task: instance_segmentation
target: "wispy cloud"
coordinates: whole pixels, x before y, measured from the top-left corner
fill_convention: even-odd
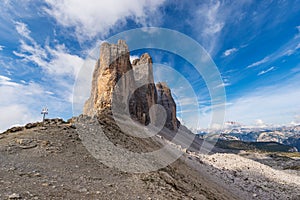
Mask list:
[[[247,66],[246,69],[247,69],[262,65],[266,63],[270,63],[285,56],[289,56],[297,52],[300,48],[300,37],[298,37],[296,36],[300,34],[299,25],[297,28],[299,31],[299,33],[297,34],[284,45],[281,48],[267,56],[262,59]]]
[[[160,18],[160,16],[157,9],[163,4],[164,0],[156,0],[152,1],[144,0],[125,0],[119,1],[117,0],[103,1],[85,0],[87,1],[75,0],[71,1],[63,0],[45,0],[48,6],[43,9],[61,25],[65,27],[74,27],[76,36],[80,40],[88,40],[98,35],[105,36],[117,25],[121,26],[126,25],[126,19],[130,18],[137,23],[145,26],[150,25],[154,21]],[[151,14],[155,13],[155,15]]]
[[[67,96],[68,92],[64,87],[58,88],[64,91],[55,90],[52,86],[56,84],[54,81],[50,84],[46,85],[42,84],[32,81],[16,81],[11,77],[0,75],[0,96],[2,97],[0,103],[0,107],[1,113],[5,113],[5,115],[0,115],[0,132],[4,131],[12,126],[17,125],[23,125],[27,123],[41,120],[40,111],[46,105],[49,109],[49,117],[52,118],[54,117],[71,116],[71,104],[65,98],[61,98],[58,93],[62,92],[64,96]]]
[[[226,57],[232,54],[233,53],[237,52],[239,50],[236,48],[230,48],[232,49],[228,49],[222,54]]]
[[[216,86],[215,89],[217,88],[230,86],[232,84],[228,83],[222,82],[224,83],[220,83],[222,84]]]
[[[245,124],[249,124],[253,123],[256,119],[260,119],[269,124],[286,124],[292,121],[294,115],[300,112],[300,107],[298,101],[300,97],[300,91],[296,88],[299,83],[297,77],[282,85],[275,85],[270,87],[260,88],[256,92],[250,93],[232,102],[232,106],[228,107],[227,114],[227,118],[230,120],[235,120],[241,122]]]
[[[48,41],[44,44],[40,44],[31,36],[31,32],[26,23],[20,22],[16,22],[14,23],[16,31],[19,35],[19,49],[13,52],[16,57],[11,65],[15,65],[20,62],[30,72],[27,72],[26,81],[13,81],[13,76],[4,76],[3,73],[0,77],[0,95],[3,97],[0,102],[0,110],[8,115],[0,115],[0,128],[2,131],[13,125],[27,123],[31,121],[35,121],[40,119],[40,109],[47,104],[50,112],[49,117],[67,117],[72,115],[72,109],[71,105],[74,80],[78,71],[82,66],[84,62],[82,58],[74,54],[71,54],[64,44],[59,44],[56,40],[54,46],[51,46]],[[37,72],[42,76],[34,81],[30,81],[32,74]],[[43,70],[38,70],[31,66],[34,64]],[[35,73],[33,77],[37,75]]]
[[[208,0],[206,1],[201,1],[201,3],[194,4],[189,2],[183,8],[190,7],[188,12],[192,14],[191,19],[188,20],[188,22],[191,26],[197,38],[204,47],[213,58],[223,46],[224,40],[230,40],[238,36],[234,34],[240,32],[244,32],[243,27],[236,25],[243,23],[247,20],[246,24],[250,24],[245,13],[247,12],[246,10],[251,3],[251,1],[246,0],[242,0],[237,2],[225,1],[212,1]],[[261,24],[255,24],[251,23],[251,29],[257,28]],[[231,32],[230,31],[230,35],[227,35],[229,29],[234,29],[236,33],[235,33]],[[245,38],[243,43],[247,42],[249,38]],[[241,45],[240,43],[235,45]]]
[[[30,31],[27,26],[27,25],[21,22],[16,22],[16,29],[18,33],[22,36],[20,40],[20,51],[14,51],[13,53],[17,56],[23,59],[28,62],[32,62],[39,66],[46,71],[49,75],[64,76],[68,76],[75,77],[78,71],[83,64],[83,59],[76,55],[70,54],[64,44],[57,45],[53,48],[48,45],[46,45],[43,47],[34,40],[30,35]]]
[[[2,51],[5,47],[5,46],[0,45],[0,51]]]
[[[294,118],[294,116],[300,112],[300,106],[298,100],[300,97],[300,91],[298,88],[300,75],[296,75],[283,82],[269,86],[257,88],[254,92],[247,93],[239,98],[231,101],[231,105],[227,106],[227,120],[231,120],[235,121],[240,122],[247,125],[255,123],[258,118],[268,124],[276,124],[280,125],[285,124],[289,124]]]
[[[295,52],[300,49],[300,42],[299,42],[296,47],[292,47],[282,54],[285,55],[289,56],[295,54],[293,53],[297,53]]]
[[[40,120],[39,110],[43,103],[49,103],[51,104],[56,102],[48,102],[53,98],[47,94],[45,90],[38,84],[33,82],[27,83],[18,83],[11,80],[11,78],[0,75],[0,93],[1,97],[5,97],[6,98],[1,98],[0,107],[1,112],[6,114],[4,115],[0,115],[0,132],[1,132],[10,127],[17,124],[22,125],[29,122]]]
[[[4,76],[0,75],[0,85],[5,86],[15,86],[19,84],[16,83],[11,81],[11,78]]]
[[[268,62],[269,60],[270,62],[270,57],[268,56],[262,59],[247,66],[246,68],[250,68],[255,67]]]
[[[204,23],[206,23],[206,25],[203,31],[203,34],[206,36],[210,36],[215,34],[221,31],[224,26],[224,22],[223,22],[217,18],[220,7],[220,3],[218,0],[216,3],[212,4],[204,9],[208,9],[205,11],[203,9],[203,8],[198,11],[203,14],[205,19],[208,20]]]
[[[300,97],[300,91],[298,88],[300,78],[300,74],[295,74],[289,78],[289,79],[273,85],[269,86],[263,86],[258,88],[254,88],[252,92],[248,92],[244,94],[242,94],[237,98],[226,102],[226,114],[225,121],[235,121],[245,125],[257,125],[258,120],[262,121],[266,124],[285,125],[295,122],[295,116],[299,116],[300,106],[298,101]],[[200,108],[201,115],[200,116],[200,127],[205,128],[210,126],[212,115],[212,105],[208,105]],[[196,124],[196,121],[192,118],[188,118],[190,119],[189,124]]]
[[[16,21],[15,23],[15,27],[18,33],[23,37],[27,39],[32,40],[32,38],[30,36],[31,31],[30,31],[25,23]]]
[[[258,73],[257,75],[259,76],[265,74],[274,70],[276,68],[273,66],[267,69],[268,70],[263,70]]]
[[[220,17],[221,9],[221,5],[220,1],[214,1],[216,2],[211,2],[207,4],[203,4],[198,8],[196,17],[195,18],[193,24],[197,23],[198,25],[201,20],[202,25],[200,26],[198,31],[200,32],[201,38],[202,41],[207,51],[211,54],[213,53],[217,44],[220,33],[222,30],[225,24],[224,18]]]

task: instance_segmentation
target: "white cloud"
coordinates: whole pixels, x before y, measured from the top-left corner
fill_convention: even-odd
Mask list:
[[[0,75],[0,83],[4,83],[9,81],[12,80],[8,77]]]
[[[72,77],[76,77],[77,74],[79,70],[82,66],[84,62],[84,61],[81,57],[67,53],[67,48],[63,45],[57,45],[54,50],[53,48],[47,47],[48,52],[49,52],[52,57],[51,61],[45,66],[49,72],[50,74],[65,75],[69,75]]]
[[[287,55],[288,56],[293,55],[296,51],[300,49],[300,43],[298,43],[297,46],[293,47],[295,48],[291,47],[291,49],[288,49],[285,53],[284,51],[283,55]]]
[[[0,96],[2,97],[0,103],[0,108],[2,115],[0,115],[0,132],[2,132],[14,125],[23,125],[27,123],[36,121],[41,120],[41,116],[40,112],[43,106],[48,106],[49,110],[49,116],[54,117],[61,116],[61,114],[66,113],[70,109],[70,105],[65,100],[54,96],[52,92],[46,89],[47,86],[43,86],[34,82],[29,82],[27,83],[23,81],[19,83],[12,80],[8,77],[1,75],[0,78]]]
[[[220,17],[221,9],[221,5],[219,1],[211,3],[202,5],[198,9],[195,21],[191,22],[194,24],[197,23],[197,24],[201,23],[201,24],[198,31],[200,32],[203,44],[208,52],[211,53],[214,51],[219,35],[225,24],[225,19],[222,17]]]
[[[77,55],[69,54],[67,49],[64,44],[60,45],[57,45],[53,48],[46,44],[44,48],[36,42],[30,35],[30,31],[27,26],[27,25],[21,22],[16,22],[16,29],[19,34],[26,39],[20,39],[20,52],[14,51],[13,53],[17,56],[22,58],[28,62],[32,62],[44,69],[49,75],[62,76],[69,76],[74,78],[77,74],[78,70],[82,67],[84,60]]]
[[[12,126],[16,124],[20,124],[22,125],[29,122],[35,121],[40,119],[39,112],[35,110],[37,105],[39,105],[38,99],[46,98],[44,91],[41,86],[35,83],[31,82],[28,84],[21,84],[14,82],[8,77],[0,76],[0,94],[1,98],[0,107],[1,113],[6,113],[0,116],[0,132],[1,132]]]
[[[212,35],[217,33],[221,31],[224,25],[224,22],[223,22],[217,18],[220,7],[220,1],[218,1],[214,4],[210,5],[206,11],[205,11],[201,9],[200,12],[203,13],[207,21],[206,22],[206,26],[204,30],[203,29],[203,34],[206,35]],[[204,8],[206,9],[205,6]]]
[[[239,50],[236,48],[230,48],[232,49],[227,49],[224,53],[223,52],[224,56],[226,56],[226,57],[232,54],[233,53],[237,52]]]
[[[233,105],[228,106],[227,113],[227,119],[237,121],[248,125],[254,122],[258,119],[260,119],[268,124],[276,124],[281,125],[290,123],[293,119],[294,116],[300,112],[299,97],[300,99],[300,91],[298,86],[300,76],[292,78],[287,82],[282,84],[259,88],[254,91],[243,96],[231,102]]]
[[[1,95],[0,107],[1,113],[7,113],[0,117],[0,130],[2,131],[16,124],[23,124],[41,119],[40,112],[41,108],[48,105],[49,111],[49,117],[66,117],[71,116],[72,109],[71,105],[73,84],[78,71],[82,67],[84,60],[76,55],[70,54],[64,44],[56,44],[53,48],[47,43],[43,45],[38,44],[34,38],[30,36],[31,31],[29,30],[27,25],[21,22],[15,22],[15,27],[20,36],[20,43],[19,50],[14,52],[15,55],[32,64],[33,63],[42,68],[42,76],[39,80],[40,84],[30,81],[30,74],[29,77],[29,81],[14,82],[10,77],[0,75],[0,97]],[[19,62],[17,59],[15,63]]]
[[[246,68],[250,68],[258,66],[267,62],[270,60],[270,57],[268,56],[264,58],[263,59],[253,63],[247,66]]]
[[[267,73],[274,70],[276,68],[273,66],[271,67],[266,70],[260,71],[257,75],[259,76]]]
[[[15,22],[15,27],[18,33],[25,38],[30,39],[28,40],[32,40],[31,36],[30,38],[30,33],[31,33],[26,24],[25,24],[21,22]]]
[[[1,106],[0,104],[0,108],[5,115],[0,115],[0,133],[13,126],[18,126],[26,124],[26,123],[38,121],[41,119],[40,117],[36,115],[34,116],[28,108],[23,106],[24,105],[12,104],[7,106]]]
[[[130,55],[130,62],[132,63],[135,59],[139,59],[139,56],[135,55]]]
[[[19,85],[17,83],[10,81],[12,80],[8,77],[0,75],[0,85],[5,86],[14,86]]]
[[[2,51],[5,47],[5,46],[0,45],[0,51]]]
[[[148,15],[156,12],[158,7],[165,1],[163,0],[110,0],[104,1],[84,0],[86,1],[78,0],[69,1],[67,0],[46,0],[48,7],[44,9],[48,14],[55,18],[58,23],[66,27],[74,27],[78,39],[83,40],[88,40],[100,34],[100,36],[104,36],[116,25],[121,25],[125,24],[127,18],[131,18],[137,23],[145,25],[151,25],[151,20],[160,16],[154,15],[148,18]]]
[[[194,105],[198,106],[198,102],[199,103],[197,99],[194,97],[183,97],[185,98],[181,98],[177,100],[176,105],[177,103],[179,108],[180,107],[190,105]]]
[[[270,64],[270,63],[279,59],[285,56],[289,56],[293,54],[299,50],[300,48],[300,40],[299,42],[300,37],[295,37],[291,39],[284,45],[276,51],[263,58],[263,59],[258,61],[251,64],[246,67],[247,69],[261,65],[266,63]]]
[[[221,83],[221,84],[216,86],[215,89],[217,88],[226,87],[232,85],[229,83],[223,83],[225,82]]]
[[[269,125],[287,125],[291,124],[291,122],[295,124],[299,123],[300,103],[299,105],[300,94],[300,90],[298,86],[300,83],[300,74],[284,82],[279,83],[268,87],[262,87],[253,89],[253,92],[249,92],[244,94],[237,98],[226,103],[226,112],[225,121],[233,121],[238,122],[244,125],[260,125],[260,126],[268,124]],[[208,105],[201,108],[201,113],[199,122],[201,128],[205,128],[209,127],[212,119],[212,106]],[[190,118],[189,124],[196,124],[197,122],[192,118]],[[220,112],[216,106],[216,115],[222,115],[221,110]]]
[[[256,127],[262,127],[260,128],[266,127],[266,125],[263,120],[259,119],[256,119],[254,124],[255,124]]]
[[[200,1],[196,3],[187,1],[182,8],[186,10],[186,7],[189,8],[188,13],[191,13],[191,18],[187,21],[190,25],[197,39],[210,54],[213,58],[216,54],[221,48],[224,40],[228,37],[232,38],[235,33],[232,35],[227,36],[228,32],[228,27],[234,28],[234,30],[238,30],[242,28],[241,26],[235,26],[238,24],[245,18],[245,14],[244,10],[251,2],[247,0],[242,0],[234,2],[228,1],[221,1],[219,0],[213,1],[207,0],[209,1]]]
[[[293,125],[300,125],[300,115],[295,115],[293,120],[292,120],[290,124]]]

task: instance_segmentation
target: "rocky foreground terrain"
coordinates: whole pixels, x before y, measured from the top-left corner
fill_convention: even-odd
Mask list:
[[[95,158],[87,151],[77,133],[76,127],[72,124],[57,119],[47,120],[45,124],[39,123],[29,124],[25,127],[13,128],[0,135],[0,199],[300,199],[300,177],[296,174],[297,170],[290,170],[276,169],[249,158],[255,153],[248,152],[243,155],[220,153],[205,155],[183,149],[176,145],[180,150],[184,151],[183,156],[171,165],[157,171],[146,173],[127,173],[108,167]],[[161,144],[170,142],[162,137],[155,137]],[[109,132],[118,134],[116,129],[111,128]],[[117,140],[111,134],[110,140]],[[141,142],[141,146],[150,144]],[[103,123],[103,127],[111,125]]]
[[[94,158],[83,146],[75,128],[69,124],[56,120],[52,120],[49,124],[42,126],[39,124],[22,129],[12,129],[1,135],[0,144],[0,199],[238,199],[236,196],[210,178],[207,173],[199,176],[200,172],[185,163],[185,160],[189,160],[188,155],[184,156],[173,164],[163,169],[154,172],[137,174],[122,172],[116,169],[107,167],[99,161]]]

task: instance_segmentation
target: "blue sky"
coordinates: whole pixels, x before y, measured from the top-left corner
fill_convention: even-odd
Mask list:
[[[0,123],[0,130],[4,130],[13,125],[41,120],[40,110],[46,105],[49,109],[49,117],[62,117],[66,119],[72,116],[73,85],[87,55],[97,44],[118,33],[135,28],[154,26],[166,28],[178,31],[187,35],[201,44],[210,55],[221,73],[227,97],[226,108],[226,120],[239,122],[245,125],[262,125],[266,124],[285,125],[300,123],[300,20],[300,0],[256,1],[249,0],[231,1],[223,1],[137,0],[110,1],[50,0],[41,1],[33,0],[5,0],[0,2]],[[207,127],[210,121],[211,112],[209,94],[201,77],[194,87],[199,99],[200,117],[200,127]],[[171,65],[178,70],[182,69],[189,70],[190,66],[174,56],[151,50],[154,62]],[[200,128],[193,120],[195,114],[183,106],[180,112],[189,113],[184,121],[189,127]],[[188,97],[181,99],[187,106],[192,103]],[[134,56],[143,52],[133,52]],[[174,92],[179,90],[171,87]]]

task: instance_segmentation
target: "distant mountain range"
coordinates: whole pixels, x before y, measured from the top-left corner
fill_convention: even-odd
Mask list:
[[[240,126],[229,126],[222,130],[214,131],[215,134],[219,136],[219,140],[224,141],[239,141],[256,146],[261,146],[254,143],[261,143],[259,144],[270,143],[277,143],[288,146],[293,147],[289,151],[300,151],[300,125],[295,125],[297,126],[293,126],[287,127],[288,126],[279,127],[257,128],[247,128]],[[203,130],[196,132],[204,137],[211,134]],[[229,144],[230,142],[225,143]]]

